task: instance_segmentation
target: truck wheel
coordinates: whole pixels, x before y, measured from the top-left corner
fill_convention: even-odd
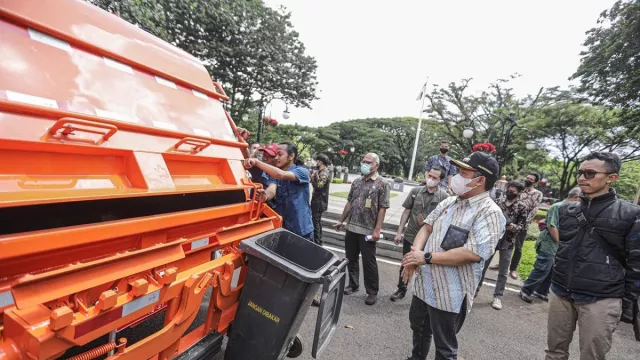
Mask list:
[[[298,336],[296,336],[293,341],[291,346],[288,351],[287,356],[289,358],[295,358],[301,355],[303,351],[303,344],[301,340]]]

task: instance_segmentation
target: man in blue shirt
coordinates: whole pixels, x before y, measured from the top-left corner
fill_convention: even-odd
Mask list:
[[[266,189],[260,192],[263,200],[269,201],[275,198],[278,213],[283,217],[283,227],[292,232],[313,242],[313,227],[310,204],[310,175],[308,170],[301,166],[295,165],[298,150],[295,144],[288,142],[283,142],[278,145],[276,156],[276,166],[272,166],[255,158],[245,159],[245,168],[257,167],[276,181],[269,184]]]
[[[443,189],[451,193],[450,184],[452,177],[458,174],[458,168],[450,161],[452,160],[447,154],[450,148],[450,142],[445,140],[440,142],[440,154],[431,156],[428,160],[424,167],[424,171],[427,172],[435,166],[438,166],[444,169],[445,173],[445,177],[444,178],[439,185]]]

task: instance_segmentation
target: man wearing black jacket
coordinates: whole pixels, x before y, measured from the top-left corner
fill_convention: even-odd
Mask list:
[[[618,179],[621,163],[619,156],[609,152],[595,152],[586,156],[578,171],[578,183],[583,193],[580,202],[564,204],[560,210],[559,227],[559,245],[553,270],[548,327],[548,348],[546,352],[546,360],[566,360],[569,356],[568,351],[577,322],[579,327],[580,360],[603,359],[611,348],[612,334],[620,321],[632,323],[639,316],[637,303],[640,292],[640,207],[619,200],[610,185]]]

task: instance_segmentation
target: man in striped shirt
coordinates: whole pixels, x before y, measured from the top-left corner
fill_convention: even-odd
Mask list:
[[[499,165],[495,159],[483,152],[476,152],[461,161],[451,160],[460,169],[460,173],[452,178],[451,188],[457,195],[442,201],[434,211],[425,219],[424,225],[416,236],[412,250],[403,257],[402,264],[405,268],[403,278],[406,283],[415,272],[414,293],[409,315],[413,336],[413,347],[412,356],[407,360],[424,360],[427,356],[433,336],[437,359],[456,360],[458,350],[457,335],[472,305],[475,291],[481,278],[484,264],[493,254],[497,245],[505,230],[506,221],[499,206],[490,198],[489,193],[499,176]]]

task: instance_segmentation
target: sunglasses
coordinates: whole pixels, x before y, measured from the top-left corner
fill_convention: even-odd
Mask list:
[[[579,170],[578,169],[576,178],[579,178],[584,175],[585,179],[593,179],[596,175],[597,174],[606,174],[608,175],[613,173],[609,172],[600,172],[593,170]]]

